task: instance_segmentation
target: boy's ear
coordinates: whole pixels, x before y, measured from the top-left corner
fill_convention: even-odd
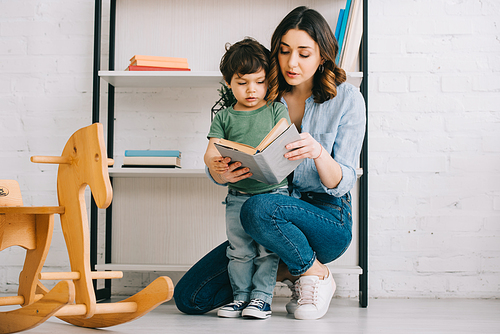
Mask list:
[[[226,86],[231,89],[231,87],[230,82],[229,84],[226,80],[225,82]]]

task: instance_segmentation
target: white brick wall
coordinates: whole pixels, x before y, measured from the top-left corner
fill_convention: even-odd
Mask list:
[[[15,179],[20,183],[24,205],[57,205],[56,182],[57,166],[32,164],[28,159],[33,155],[60,155],[63,147],[70,135],[78,128],[89,124],[91,120],[90,112],[93,27],[93,1],[87,1],[19,1],[1,0],[0,5],[0,87],[0,152],[1,156],[0,179]],[[0,252],[0,292],[12,292],[17,290],[18,276],[23,264],[25,251],[17,246]],[[68,270],[68,258],[59,222],[59,218],[56,214],[55,230],[50,251],[46,263],[46,270]],[[47,282],[48,287],[53,286],[54,282]]]
[[[369,133],[370,155],[369,209],[370,297],[500,297],[500,3],[494,0],[431,1],[371,0],[369,26],[370,77],[369,82]],[[77,129],[91,123],[92,69],[94,0],[66,1],[0,0],[0,151],[1,155],[0,178],[15,179],[20,183],[25,205],[52,205],[56,204],[55,166],[31,164],[29,157],[33,155],[59,155],[69,136]],[[133,138],[122,138],[115,143],[122,148],[153,133],[147,143],[154,146],[175,138],[193,126],[203,132],[208,125],[205,106],[190,100],[191,90],[173,89],[160,92],[139,92],[132,100],[119,96],[118,101],[127,104],[130,115],[139,112],[142,105],[154,110],[149,126],[148,119],[120,120],[121,129],[134,129],[137,121],[146,124]],[[14,292],[24,252],[16,247],[0,252],[0,292]],[[174,98],[173,108],[190,102],[191,113],[181,115],[180,134],[156,120],[167,105],[165,99],[151,100],[161,93]],[[47,264],[47,270],[60,270],[67,267],[66,250],[57,218],[56,230]],[[118,291],[134,292],[153,279],[154,274],[127,274]],[[195,141],[187,148],[186,163],[199,167],[205,143]],[[355,296],[357,292],[356,277],[347,276],[338,278],[340,296]],[[217,98],[217,92],[196,91],[209,101]]]
[[[496,1],[370,1],[370,94],[369,98],[370,188],[370,295],[384,297],[500,297],[500,212],[498,206],[500,194],[500,106],[498,60],[500,48],[500,4]]]

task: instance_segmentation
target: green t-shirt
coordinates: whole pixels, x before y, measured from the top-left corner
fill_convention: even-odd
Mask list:
[[[231,107],[222,110],[217,113],[211,125],[207,138],[221,138],[249,145],[255,147],[260,143],[281,118],[286,118],[290,124],[290,120],[287,108],[281,103],[275,102],[252,111],[236,111]],[[228,188],[251,194],[256,194],[268,191],[288,184],[286,178],[279,184],[271,185],[248,178],[234,183],[229,183]]]

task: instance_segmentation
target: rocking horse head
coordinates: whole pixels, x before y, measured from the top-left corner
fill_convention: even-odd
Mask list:
[[[112,189],[108,172],[108,164],[112,164],[112,160],[107,158],[104,141],[102,124],[98,123],[93,124],[80,129],[73,134],[67,142],[63,150],[61,157],[46,157],[40,156],[31,158],[31,161],[43,163],[55,163],[59,164],[57,187],[60,205],[67,205],[66,201],[77,196],[80,202],[84,200],[84,194],[86,186],[90,186],[92,194],[96,203],[99,208],[105,208],[110,205],[112,198]]]

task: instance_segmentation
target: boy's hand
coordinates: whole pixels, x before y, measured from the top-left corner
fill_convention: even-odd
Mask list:
[[[229,162],[232,160],[228,157],[224,157],[218,156],[220,157],[212,157],[208,162],[208,168],[213,171],[219,174],[223,174],[229,170]]]

